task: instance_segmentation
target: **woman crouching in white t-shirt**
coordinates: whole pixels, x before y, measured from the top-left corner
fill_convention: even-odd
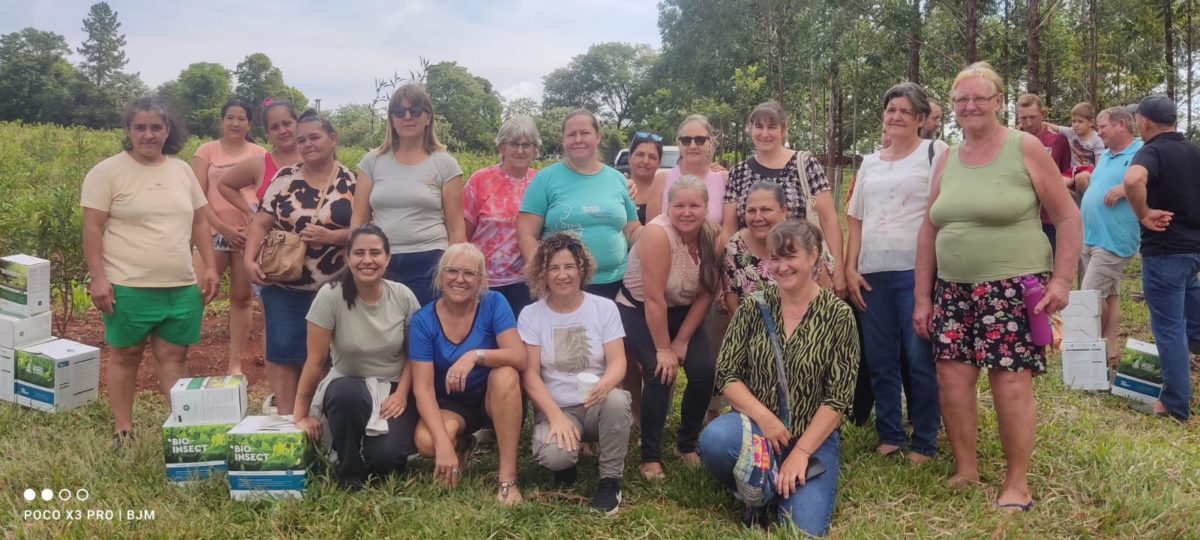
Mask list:
[[[590,506],[610,516],[617,511],[621,498],[621,479],[628,447],[630,427],[630,393],[617,387],[624,378],[626,362],[623,344],[624,330],[614,300],[584,292],[584,287],[595,271],[594,260],[579,238],[571,233],[559,232],[544,239],[526,266],[527,282],[541,300],[522,310],[518,323],[519,332],[527,347],[528,363],[522,377],[525,390],[537,409],[532,444],[533,457],[541,465],[555,472],[555,481],[566,486],[575,483],[581,441],[598,441],[600,478]]]
[[[383,231],[373,225],[364,225],[352,231],[347,246],[347,268],[318,291],[307,315],[307,357],[298,386],[294,412],[295,423],[315,441],[320,439],[322,429],[328,427],[328,445],[336,456],[335,475],[340,486],[357,489],[372,475],[381,476],[404,472],[408,455],[416,453],[412,436],[419,416],[411,398],[412,376],[407,367],[407,338],[412,317],[420,308],[414,293],[405,285],[383,279],[389,260],[389,242]],[[333,366],[327,363],[327,350]]]

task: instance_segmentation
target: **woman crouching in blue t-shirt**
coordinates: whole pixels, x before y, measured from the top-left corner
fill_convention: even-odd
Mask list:
[[[518,334],[512,310],[502,295],[488,290],[483,255],[473,244],[450,245],[439,262],[435,282],[441,296],[434,302],[423,307],[413,318],[409,355],[412,362],[413,390],[421,420],[415,432],[415,442],[420,455],[436,458],[434,476],[447,485],[456,486],[473,448],[473,433],[490,425],[494,427],[499,454],[499,502],[511,506],[523,501],[516,483],[518,447],[523,414],[520,374],[526,363],[526,352]]]

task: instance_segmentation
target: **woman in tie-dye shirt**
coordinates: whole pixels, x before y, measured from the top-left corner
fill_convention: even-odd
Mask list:
[[[524,273],[525,262],[518,245],[515,221],[526,190],[537,171],[530,166],[540,150],[541,140],[534,121],[526,115],[517,115],[507,120],[501,125],[495,140],[501,159],[499,164],[478,171],[471,176],[463,192],[467,236],[484,254],[489,287],[505,296],[515,315],[532,301]]]

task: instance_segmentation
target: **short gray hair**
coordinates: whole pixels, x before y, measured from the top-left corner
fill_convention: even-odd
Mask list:
[[[893,99],[902,97],[908,99],[914,108],[914,114],[920,117],[928,117],[931,112],[931,106],[927,93],[921,85],[911,82],[903,82],[892,87],[883,95],[882,106],[885,110],[889,102]]]
[[[497,147],[508,142],[515,142],[523,139],[533,143],[539,150],[542,146],[542,141],[534,120],[528,115],[519,114],[509,118],[502,123],[498,131],[494,141]]]
[[[1127,109],[1126,107],[1112,107],[1102,111],[1098,116],[1108,116],[1110,124],[1119,122],[1124,123],[1127,130],[1132,133],[1135,131],[1135,127],[1133,117]]]

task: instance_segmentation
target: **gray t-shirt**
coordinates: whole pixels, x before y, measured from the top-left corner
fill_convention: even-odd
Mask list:
[[[1103,141],[1096,132],[1093,132],[1091,138],[1087,140],[1081,139],[1074,131],[1071,126],[1059,126],[1058,132],[1067,139],[1072,153],[1071,160],[1071,164],[1072,168],[1082,165],[1095,165],[1106,147]]]
[[[349,308],[342,295],[341,285],[325,284],[318,291],[307,315],[308,322],[332,331],[331,351],[332,365],[343,375],[352,377],[392,379],[399,377],[407,361],[406,340],[412,317],[421,308],[415,296],[404,284],[383,280],[384,292],[377,305],[369,305],[360,298],[356,299],[353,308]]]
[[[370,176],[374,183],[369,200],[373,215],[373,222],[381,228],[389,238],[392,253],[413,253],[447,248],[448,242],[442,198],[442,190],[446,182],[462,176],[463,172],[458,162],[446,152],[435,152],[417,166],[400,164],[391,153],[381,154],[374,150],[364,155],[357,168]]]

